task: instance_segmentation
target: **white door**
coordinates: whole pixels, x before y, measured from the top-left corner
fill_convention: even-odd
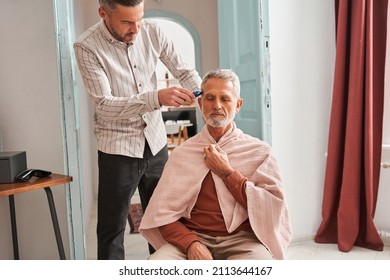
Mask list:
[[[271,105],[269,95],[268,38],[267,1],[253,0],[218,0],[220,68],[229,68],[236,72],[240,78],[241,84],[241,96],[244,101],[243,106],[240,111],[235,120],[238,126],[245,132],[255,137],[271,142],[270,126],[270,107]]]

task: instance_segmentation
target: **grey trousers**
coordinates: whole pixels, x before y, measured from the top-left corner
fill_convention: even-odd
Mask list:
[[[100,151],[98,152],[99,178],[98,209],[97,238],[98,244],[98,259],[101,260],[109,259],[114,260],[122,260],[125,258],[124,244],[124,233],[128,216],[129,202],[135,191],[138,187],[141,203],[144,211],[161,176],[163,169],[168,158],[168,150],[166,145],[157,155],[153,156],[148,145],[146,144],[143,158],[135,158],[119,155],[106,154]],[[149,252],[154,252],[153,248],[149,245]]]
[[[215,237],[200,233],[197,233],[202,244],[204,244],[210,251],[215,260],[273,260],[272,256],[265,246],[261,243],[253,233],[241,231],[231,236]],[[187,255],[177,247],[171,244],[166,243],[153,254],[149,258],[149,260],[187,260]]]

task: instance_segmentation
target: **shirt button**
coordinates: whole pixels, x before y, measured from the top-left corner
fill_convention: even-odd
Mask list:
[[[134,68],[137,68],[136,64],[135,66],[134,64]]]

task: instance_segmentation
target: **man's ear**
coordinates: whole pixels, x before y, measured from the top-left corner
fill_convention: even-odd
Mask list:
[[[238,113],[243,104],[243,99],[239,98],[238,98],[236,106],[236,115]]]
[[[197,99],[199,107],[202,112],[202,97],[198,97],[198,101]]]
[[[104,19],[105,19],[106,15],[106,12],[103,7],[99,7],[98,12],[101,18]]]

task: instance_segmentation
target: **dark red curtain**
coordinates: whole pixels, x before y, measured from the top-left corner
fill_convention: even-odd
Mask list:
[[[384,102],[384,77],[386,46],[387,10],[388,0],[335,0],[336,18],[336,58],[332,105],[329,132],[327,161],[324,188],[322,211],[322,222],[316,234],[315,241],[319,243],[337,243],[340,251],[349,252],[354,245],[380,251],[383,250],[383,243],[373,222],[375,212],[379,181],[382,138],[383,106]]]

